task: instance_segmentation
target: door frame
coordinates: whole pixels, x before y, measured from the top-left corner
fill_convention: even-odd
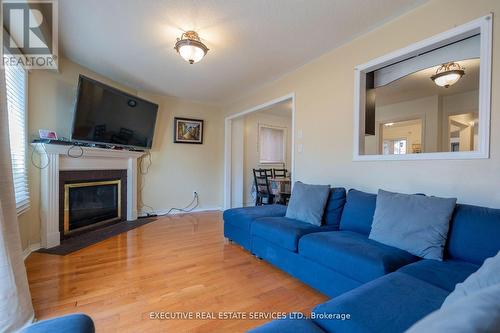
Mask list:
[[[223,206],[224,210],[231,208],[232,186],[232,144],[232,122],[233,120],[269,107],[275,104],[291,99],[292,103],[292,128],[291,157],[291,166],[292,184],[294,183],[295,177],[295,101],[295,93],[293,92],[264,103],[245,110],[241,112],[225,117],[225,134],[224,157],[224,199]]]

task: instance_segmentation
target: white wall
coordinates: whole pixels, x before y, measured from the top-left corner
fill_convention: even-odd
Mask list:
[[[139,93],[139,96],[159,104],[159,110],[151,154],[153,163],[147,175],[140,177],[140,183],[143,188],[141,199],[144,204],[153,207],[156,212],[163,213],[174,207],[183,208],[192,201],[194,190],[199,194],[199,209],[220,209],[222,204],[223,158],[223,141],[224,129],[220,124],[224,122],[220,111],[217,107],[165,96],[150,95],[145,93]],[[204,134],[203,144],[187,144],[173,143],[174,117],[182,117],[200,119],[204,120]]]
[[[495,207],[500,207],[500,192],[497,185],[500,181],[499,167],[500,163],[500,62],[493,61],[492,80],[491,159],[472,160],[371,161],[353,162],[353,118],[354,68],[375,58],[455,27],[492,12],[496,14],[500,13],[500,1],[488,0],[469,1],[465,0],[434,0],[328,53],[295,71],[248,94],[225,108],[225,114],[233,114],[290,93],[295,92],[295,112],[296,130],[304,133],[302,138],[296,137],[296,147],[303,145],[303,153],[296,151],[295,166],[297,180],[313,183],[328,183],[373,192],[380,188],[409,193],[419,192],[448,197],[458,197],[458,201]],[[493,59],[500,58],[500,30],[499,21],[495,19],[493,23]]]
[[[231,158],[231,207],[240,207],[245,206],[244,195],[245,191],[244,182],[246,169],[245,168],[245,117],[232,119],[232,128],[231,133],[232,137],[231,142],[231,151],[232,149]]]
[[[442,137],[442,146],[444,151],[449,151],[449,140],[448,136],[449,130],[449,116],[452,115],[468,113],[478,113],[479,94],[479,90],[476,90],[458,94],[441,97],[442,122],[443,126]],[[476,132],[474,135],[475,143],[474,143],[476,151],[477,149],[478,140],[477,125],[475,128]],[[465,145],[460,145],[462,150]]]

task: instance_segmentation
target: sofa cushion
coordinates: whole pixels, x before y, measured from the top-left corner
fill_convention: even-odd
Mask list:
[[[245,230],[228,223],[224,223],[224,237],[238,244],[248,251],[252,252],[252,242],[251,235],[249,230]]]
[[[253,329],[249,330],[248,333],[283,333],[287,332],[302,333],[324,333],[324,331],[311,320],[307,319],[294,319],[286,318],[279,320],[275,320]]]
[[[345,231],[334,231],[330,232],[316,233],[307,235],[301,238],[299,242],[299,254],[311,260],[328,267],[349,277],[360,282],[367,282],[396,270],[402,266],[418,260],[418,258],[405,251],[379,243],[369,239],[364,235],[353,232]]]
[[[325,331],[339,333],[402,332],[408,328],[417,321],[440,307],[448,292],[428,283],[403,273],[395,272],[365,284],[316,307],[313,311],[315,318],[312,319]],[[350,313],[350,320],[343,321],[319,318],[324,313]]]
[[[253,221],[257,218],[262,217],[268,217],[285,216],[286,212],[286,206],[282,205],[265,205],[263,206],[245,207],[239,208],[235,208],[224,211],[223,216],[224,222],[228,223],[245,230],[250,231],[250,226]]]
[[[330,185],[315,185],[305,184],[299,181],[297,181],[294,185],[293,191],[286,212],[286,217],[319,226],[321,226],[326,205],[330,192]]]
[[[423,260],[410,264],[399,269],[398,271],[412,276],[429,283],[451,292],[454,290],[456,284],[462,282],[471,274],[476,271],[479,267],[478,265],[462,261],[452,260],[439,261],[435,260]]]
[[[90,317],[84,314],[71,314],[68,315],[40,321],[28,326],[21,331],[23,333],[50,333],[54,332],[81,333],[94,333],[95,331],[94,323]]]
[[[400,248],[422,258],[442,260],[451,218],[456,204],[456,198],[445,198],[397,193],[379,190],[377,197],[375,213],[369,238],[388,245]]]
[[[444,305],[450,304],[473,293],[496,284],[500,284],[500,251],[496,256],[486,259],[482,266],[461,283],[457,284],[454,290],[445,300]]]
[[[297,252],[297,247],[299,239],[304,235],[315,232],[328,231],[333,230],[334,226],[322,226],[322,227],[296,220],[283,217],[266,217],[264,218],[260,218],[255,220],[252,225],[251,232],[252,236],[257,236],[279,246],[291,251]]]
[[[345,188],[331,188],[328,200],[325,209],[323,217],[324,224],[330,225],[334,225],[338,230],[339,228],[342,214],[346,200],[346,192]]]
[[[376,195],[363,192],[354,189],[350,189],[348,193],[342,216],[340,223],[340,230],[352,231],[367,235],[370,233],[372,223],[376,205]]]
[[[456,208],[452,221],[448,238],[448,244],[447,248],[450,259],[451,258],[467,261],[481,265],[485,259],[496,255],[500,249],[500,213],[500,209],[494,209],[476,206],[459,204]]]
[[[498,332],[500,327],[500,290],[500,283],[473,293],[446,306],[444,305],[438,310],[425,317],[410,328],[406,333],[434,333],[449,332],[458,333],[481,332]]]

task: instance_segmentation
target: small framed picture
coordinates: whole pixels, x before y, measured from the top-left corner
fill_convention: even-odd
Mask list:
[[[204,121],[197,119],[181,118],[175,117],[174,120],[174,143],[203,144],[203,135],[204,127],[203,129]]]
[[[49,130],[39,129],[39,135],[40,139],[46,139],[57,140],[57,133],[54,131]]]

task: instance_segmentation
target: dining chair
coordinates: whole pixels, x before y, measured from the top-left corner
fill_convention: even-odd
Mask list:
[[[263,205],[274,204],[274,196],[271,191],[269,180],[268,173],[265,169],[253,169],[254,181],[256,192],[256,199],[255,204],[256,206]]]
[[[262,172],[264,172],[268,178],[273,178],[273,169],[268,169],[260,168],[259,170]]]
[[[276,178],[286,178],[287,176],[287,169],[273,169],[273,177]]]

